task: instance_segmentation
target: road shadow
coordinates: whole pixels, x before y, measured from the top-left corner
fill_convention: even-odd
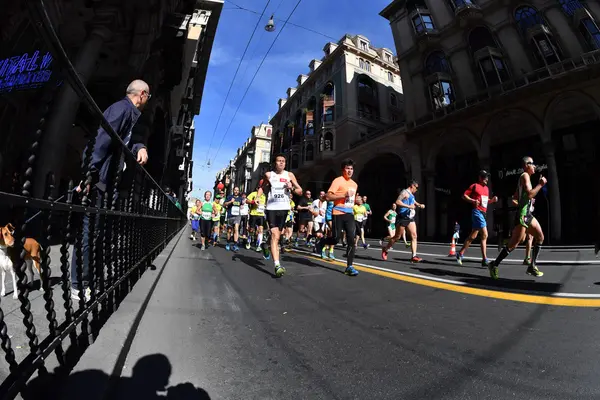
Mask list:
[[[232,261],[241,261],[245,264],[257,270],[258,271],[268,275],[274,279],[279,279],[275,274],[265,268],[263,262],[259,259],[247,256],[242,254],[237,253],[232,256]]]
[[[315,262],[310,259],[301,257],[302,256],[293,256],[288,253],[286,258],[295,263],[301,264],[309,267],[326,269],[337,273],[341,273],[344,274],[344,271],[341,270],[336,268],[330,267],[325,264],[320,264]]]
[[[155,399],[178,400],[211,400],[209,394],[203,389],[195,386],[189,382],[170,385],[172,366],[167,357],[162,354],[154,354],[141,357],[133,367],[131,377],[112,377],[100,370],[87,370],[74,373],[64,379],[60,379],[58,374],[51,374],[41,375],[31,380],[21,394],[24,400],[38,400],[42,399],[55,400],[74,400],[79,399],[94,400],[113,399],[117,400],[134,399],[151,400]]]
[[[594,285],[600,285],[600,282],[595,282]]]
[[[562,287],[562,283],[550,283],[537,281],[534,279],[519,280],[509,279],[502,279],[494,280],[488,277],[484,276],[448,270],[444,270],[436,268],[412,267],[411,269],[417,270],[425,274],[443,277],[452,277],[471,286],[485,287],[491,289],[499,289],[513,291],[517,292],[528,291],[551,293],[559,292]]]

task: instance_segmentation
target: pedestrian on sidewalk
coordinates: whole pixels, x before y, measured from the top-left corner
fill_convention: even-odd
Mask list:
[[[104,117],[110,125],[137,158],[137,162],[141,165],[145,165],[148,160],[147,149],[143,143],[130,143],[132,136],[132,130],[141,115],[142,111],[151,97],[149,85],[141,80],[133,80],[126,89],[126,97],[114,103],[105,110]],[[101,125],[98,130],[89,166],[92,176],[92,181],[95,185],[95,191],[89,186],[84,188],[83,183],[78,187],[79,192],[85,191],[91,197],[91,205],[100,208],[106,191],[114,177],[109,175],[112,157],[119,153],[115,148],[111,137]],[[81,246],[82,262],[82,283],[78,279],[77,274],[78,262],[75,249],[73,248],[71,266],[71,294],[74,299],[80,299],[80,290],[84,290],[84,300],[89,301],[91,294],[89,286],[91,278],[89,265],[90,251],[90,218],[93,218],[95,226],[98,227],[99,221],[97,213],[90,217],[87,213],[83,215],[82,232],[83,237]],[[118,164],[118,168],[125,169],[124,158]]]

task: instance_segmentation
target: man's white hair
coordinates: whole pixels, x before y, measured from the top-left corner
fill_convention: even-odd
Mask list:
[[[141,80],[133,80],[128,86],[126,90],[126,95],[133,94],[137,94],[142,91],[150,92],[149,91],[149,86],[145,81]]]
[[[523,166],[525,166],[529,163],[534,161],[533,160],[530,156],[526,156],[522,158]]]

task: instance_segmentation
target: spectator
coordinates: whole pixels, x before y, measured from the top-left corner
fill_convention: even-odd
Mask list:
[[[105,110],[104,117],[123,141],[131,150],[136,157],[139,164],[144,165],[148,162],[147,149],[143,143],[136,143],[130,144],[133,128],[140,117],[141,113],[151,96],[148,84],[141,80],[133,80],[126,89],[126,96],[113,104]],[[91,205],[98,207],[102,207],[102,200],[112,178],[109,173],[112,158],[117,152],[119,145],[113,145],[111,137],[101,126],[98,131],[89,167],[97,190],[90,190],[90,186],[83,188],[81,184],[78,191],[84,190],[92,196]],[[84,215],[82,229],[83,233],[82,248],[82,278],[83,282],[79,282],[77,276],[77,260],[75,256],[75,250],[73,250],[71,266],[71,296],[75,299],[79,299],[80,290],[84,289],[84,299],[89,302],[91,291],[89,287],[90,275],[89,263],[90,249],[90,215]],[[125,169],[124,158],[122,156],[117,168]],[[95,226],[98,226],[99,220],[93,215]]]

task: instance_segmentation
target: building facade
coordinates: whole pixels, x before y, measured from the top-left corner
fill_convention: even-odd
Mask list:
[[[193,139],[192,117],[199,113],[205,77],[214,37],[223,4],[222,0],[171,0],[161,2],[161,6],[153,6],[156,1],[146,2],[141,8],[133,7],[131,3],[85,2],[44,1],[51,22],[81,79],[100,108],[104,109],[124,96],[127,85],[132,79],[143,79],[150,85],[152,96],[133,131],[133,140],[145,143],[149,154],[148,171],[160,185],[169,185],[182,200],[191,183],[191,143]],[[77,182],[82,178],[81,163],[83,149],[96,131],[97,123],[86,112],[74,90],[62,81],[61,71],[34,28],[24,0],[6,3],[0,16],[0,129],[0,190],[17,192],[21,183],[20,178],[26,164],[36,125],[48,106],[50,110],[41,140],[42,149],[36,170],[44,174],[52,170],[57,178],[57,192],[65,193],[69,179]],[[45,175],[34,178],[34,194],[39,196],[43,194]]]
[[[349,155],[358,161],[359,191],[372,191],[390,204],[395,196],[394,188],[405,186],[408,179],[415,178],[421,183],[417,198],[428,206],[417,216],[421,235],[430,238],[449,240],[454,222],[459,221],[463,227],[470,227],[470,207],[460,198],[468,185],[476,180],[478,170],[483,167],[492,173],[491,188],[501,201],[487,214],[491,237],[506,233],[512,223],[510,199],[516,188],[523,156],[531,155],[549,181],[546,189],[537,196],[534,213],[546,231],[547,243],[591,243],[596,236],[595,228],[600,222],[600,193],[595,176],[600,167],[596,151],[600,146],[599,124],[600,110],[600,36],[598,28],[600,3],[572,0],[509,2],[490,0],[395,0],[380,14],[389,20],[394,37],[405,96],[406,125],[378,132],[354,148],[336,155],[336,161]],[[375,218],[385,212],[385,208],[376,211]]]
[[[284,153],[288,158],[288,168],[295,173],[306,188],[316,191],[325,184],[326,179],[319,174],[332,170],[331,161],[334,156],[352,147],[354,143],[363,139],[387,126],[402,125],[405,120],[403,88],[396,58],[391,50],[374,47],[366,37],[361,35],[346,35],[336,43],[327,43],[324,48],[324,58],[310,61],[308,74],[299,75],[296,86],[288,88],[286,98],[278,100],[279,109],[270,122],[274,130],[272,154]],[[333,167],[334,174],[338,172],[338,167]]]

